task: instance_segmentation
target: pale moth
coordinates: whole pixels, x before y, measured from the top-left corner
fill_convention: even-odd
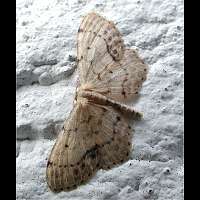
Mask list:
[[[132,147],[132,132],[130,124],[130,120],[140,118],[141,114],[135,111],[124,103],[137,95],[147,74],[147,67],[134,50],[125,48],[120,32],[118,31],[113,22],[109,21],[95,13],[89,13],[84,17],[78,30],[77,43],[77,57],[80,83],[77,87],[73,108],[60,133],[52,150],[47,164],[46,175],[48,185],[53,192],[68,191],[73,189],[82,184],[87,182],[95,173],[98,169],[109,169],[128,160]]]

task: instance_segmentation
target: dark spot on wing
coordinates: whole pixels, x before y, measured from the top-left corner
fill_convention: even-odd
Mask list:
[[[89,121],[94,117],[91,115],[89,115],[87,122],[87,123],[91,122]]]
[[[100,165],[98,162],[96,166],[98,169]]]
[[[121,119],[120,116],[117,116],[116,119],[118,121],[122,120]]]
[[[116,49],[112,51],[114,52],[112,53],[117,54],[117,50]]]
[[[74,175],[77,176],[79,172],[77,168],[76,167],[73,171]]]
[[[79,28],[78,31],[79,33],[84,31],[82,30],[84,29]]]
[[[91,158],[94,159],[96,158],[97,154],[97,147],[96,146],[92,148],[91,149],[86,151],[86,155]]]
[[[124,88],[121,94],[125,97],[123,98],[126,98],[126,94],[124,90]]]
[[[98,134],[100,132],[98,131],[94,131],[94,134]]]
[[[100,80],[101,80],[100,73],[98,73],[98,77],[96,77]]]
[[[82,163],[81,167],[82,171],[85,167],[85,163]]]
[[[48,161],[47,163],[47,167],[52,166],[53,162]]]

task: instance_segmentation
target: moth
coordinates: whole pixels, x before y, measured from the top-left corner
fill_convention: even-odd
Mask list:
[[[86,182],[100,169],[109,169],[128,160],[132,147],[132,139],[133,131],[131,130],[130,121],[140,118],[141,114],[125,104],[128,101],[137,96],[139,90],[146,79],[147,71],[147,67],[134,50],[125,48],[123,40],[120,33],[115,26],[113,22],[107,20],[98,14],[91,12],[84,17],[78,30],[77,41],[77,58],[79,74],[79,84],[77,87],[73,108],[67,120],[65,120],[64,125],[58,137],[49,157],[46,170],[46,177],[49,188],[54,192],[69,191]]]

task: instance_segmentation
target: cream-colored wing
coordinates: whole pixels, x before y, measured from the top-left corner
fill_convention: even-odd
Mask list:
[[[98,78],[98,74],[103,70],[107,68],[107,67],[112,61],[116,61],[120,60],[123,56],[124,52],[124,45],[123,41],[119,32],[116,28],[113,22],[107,20],[99,15],[95,13],[90,13],[85,16],[80,26],[78,31],[77,44],[77,49],[78,65],[80,76],[80,80],[81,84],[88,83],[92,79]]]
[[[90,82],[91,88],[94,92],[97,92],[106,96],[114,100],[120,101],[124,101],[129,100],[138,94],[139,89],[141,88],[142,84],[146,79],[147,71],[147,67],[142,60],[135,51],[130,49],[126,49],[123,58],[118,62],[113,62],[108,66],[106,70],[104,70],[98,75],[100,79],[100,80],[96,79],[92,79]]]
[[[102,115],[101,122],[101,127],[96,134],[96,143],[98,147],[98,151],[100,160],[100,168],[105,169],[109,169],[115,165],[122,163],[128,160],[129,159],[129,155],[132,147],[132,131],[130,125],[129,126],[130,121],[123,114],[109,106],[106,106]]]
[[[101,110],[97,110],[88,106],[83,107],[79,104],[74,107],[71,113],[62,130],[58,137],[56,142],[53,148],[48,161],[46,173],[47,178],[47,182],[49,186],[52,191],[57,192],[64,190],[70,190],[75,188],[79,185],[87,181],[94,173],[98,169],[99,163],[99,158],[98,149],[96,145],[94,136],[93,132],[100,128],[98,126],[98,121],[101,116]]]
[[[113,109],[112,107],[93,104],[88,104],[83,107],[78,104],[74,108],[65,124],[63,129],[59,135],[50,155],[47,166],[46,174],[47,178],[47,182],[51,190],[55,192],[65,191],[74,189],[79,185],[88,181],[95,173],[99,168],[108,169],[115,165],[127,160],[131,149],[131,143],[132,135],[128,121],[120,112]]]
[[[89,13],[83,20],[80,26],[78,33],[78,44],[77,51],[79,64],[78,64],[80,75],[80,80],[81,84],[91,91],[97,92],[102,94],[114,100],[122,101],[129,100],[136,95],[141,87],[143,82],[146,78],[147,71],[147,67],[144,63],[142,59],[140,59],[136,51],[129,49],[125,49],[123,41],[119,32],[113,23],[98,15],[94,13]]]

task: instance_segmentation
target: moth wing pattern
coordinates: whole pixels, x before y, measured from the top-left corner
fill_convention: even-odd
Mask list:
[[[78,64],[80,79],[81,84],[87,83],[90,79],[98,78],[98,74],[104,69],[106,69],[109,64],[114,60],[119,60],[123,57],[124,51],[124,43],[120,33],[115,26],[113,22],[107,20],[99,15],[95,13],[90,13],[84,17],[78,31],[77,42],[77,50]]]
[[[81,84],[86,84],[94,91],[102,94],[114,100],[117,100],[122,102],[129,100],[138,94],[139,90],[146,79],[147,71],[147,67],[143,61],[138,55],[136,51],[129,49],[125,49],[123,40],[120,33],[113,23],[95,13],[91,13],[86,15],[81,24],[79,28],[77,41],[77,45],[78,65]]]
[[[147,71],[147,67],[135,50],[125,49],[123,40],[118,30],[115,26],[113,22],[109,21],[95,13],[90,13],[84,17],[78,30],[77,43],[77,56],[80,82],[76,91],[75,104],[58,137],[51,152],[47,165],[46,175],[48,184],[51,190],[55,192],[66,191],[72,190],[79,185],[88,181],[95,173],[99,169],[109,169],[114,166],[128,160],[132,147],[132,131],[130,125],[130,120],[127,113],[133,113],[131,109],[122,104],[126,101],[136,96],[143,83],[146,79]]]
[[[81,184],[88,180],[91,176],[96,170],[96,165],[100,162],[96,151],[95,142],[92,132],[94,132],[98,126],[97,124],[98,116],[101,117],[99,112],[93,109],[93,110],[88,106],[82,108],[81,105],[76,105],[73,109],[68,118],[65,122],[63,128],[59,134],[55,144],[52,150],[48,161],[47,168],[46,172],[47,182],[51,190],[55,192],[59,192],[63,190],[70,190]],[[97,117],[91,117],[97,114]],[[91,123],[88,122],[91,120]]]
[[[145,63],[143,61],[138,55],[136,51],[131,49],[126,49],[124,53],[124,57],[119,61],[118,62],[114,62],[106,69],[108,70],[103,71],[100,74],[101,79],[100,81],[92,80],[91,83],[93,91],[104,95],[112,99],[117,101],[124,102],[136,97],[143,83],[146,79],[147,71],[147,67]]]
[[[57,192],[70,190],[76,188],[77,186],[86,182],[91,178],[98,169],[108,169],[115,165],[127,160],[131,149],[131,142],[132,136],[128,120],[120,114],[120,113],[109,106],[89,105],[83,108],[77,105],[72,111],[68,119],[65,123],[64,128],[60,133],[50,155],[47,166],[47,170],[46,174],[47,178],[47,182],[52,191]]]
[[[109,106],[107,106],[104,110],[103,116],[101,122],[101,128],[99,134],[96,135],[96,143],[99,147],[99,151],[98,152],[100,155],[100,168],[105,169],[109,169],[118,164],[120,164],[129,159],[130,153],[132,149],[132,138],[133,134],[131,128],[129,124],[130,120],[123,115],[118,111]]]

